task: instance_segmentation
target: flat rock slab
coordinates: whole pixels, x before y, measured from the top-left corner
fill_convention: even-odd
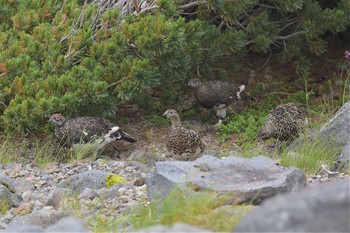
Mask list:
[[[263,202],[260,208],[255,209],[244,217],[235,229],[235,232],[350,232],[350,226],[349,222],[350,216],[350,200],[349,196],[350,184],[349,179],[344,181],[316,186],[311,188],[307,188],[299,192],[289,195],[281,195],[270,199]]]
[[[176,187],[183,189],[191,188],[196,191],[203,190],[207,190],[216,191],[220,193],[232,193],[233,200],[240,202],[259,203],[266,198],[273,196],[279,193],[287,193],[301,189],[306,185],[306,179],[304,174],[300,169],[294,168],[287,168],[278,164],[273,159],[261,156],[251,158],[233,157],[227,157],[222,159],[206,155],[194,161],[177,161],[157,162],[154,172],[150,173],[146,179],[147,193],[150,200],[166,198],[171,192]]]

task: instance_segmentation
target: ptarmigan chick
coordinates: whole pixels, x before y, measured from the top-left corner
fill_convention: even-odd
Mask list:
[[[81,144],[90,142],[101,136],[109,134],[109,136],[115,140],[124,140],[130,142],[136,142],[136,139],[123,131],[117,126],[113,124],[109,121],[105,119],[96,117],[80,117],[67,120],[60,114],[53,114],[49,121],[55,125],[55,129],[54,131],[55,135],[60,141],[64,145],[68,147],[72,146],[74,144]]]
[[[173,153],[175,155],[175,159],[182,160],[194,160],[199,157],[202,152],[203,152],[205,148],[205,144],[200,136],[196,131],[184,128],[181,123],[179,115],[176,110],[168,109],[163,115],[170,119],[172,125],[171,128],[168,141],[167,146],[168,151]]]
[[[201,106],[208,109],[213,109],[216,111],[216,115],[219,117],[219,121],[216,125],[220,125],[222,121],[226,116],[226,109],[228,105],[237,101],[241,100],[241,93],[245,88],[244,84],[239,86],[235,84],[231,81],[217,80],[200,81],[199,79],[191,79],[188,84],[191,87],[195,89],[195,96],[198,103]]]
[[[271,138],[271,137],[277,139],[277,143],[280,141],[286,141],[298,137],[300,133],[304,130],[308,123],[307,112],[305,108],[297,104],[293,103],[283,104],[279,105],[269,113],[266,119],[265,123],[259,131],[258,134],[258,138],[264,140]]]

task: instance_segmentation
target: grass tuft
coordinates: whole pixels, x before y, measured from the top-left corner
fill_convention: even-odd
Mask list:
[[[233,228],[248,210],[248,208],[244,206],[238,206],[226,205],[227,209],[222,207],[224,203],[228,199],[217,197],[216,194],[207,192],[203,193],[196,192],[186,193],[178,191],[174,191],[167,199],[161,202],[153,202],[147,207],[141,207],[136,211],[133,212],[131,222],[134,229],[140,229],[159,224],[164,225],[172,225],[178,222],[182,222],[203,228],[221,232],[227,232],[232,230]]]
[[[319,168],[322,164],[330,166],[335,160],[339,154],[341,150],[341,148],[335,144],[325,143],[318,137],[312,140],[310,139],[305,139],[303,143],[292,148],[292,150],[283,150],[280,160],[281,164],[287,167],[292,166],[299,168],[308,174],[316,173]]]
[[[18,146],[17,146],[9,140],[5,140],[0,146],[0,163],[3,164],[14,162],[18,162],[20,159],[20,157],[21,151]]]

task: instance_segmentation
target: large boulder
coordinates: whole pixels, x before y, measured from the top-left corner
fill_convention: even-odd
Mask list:
[[[147,191],[148,196],[151,200],[159,198],[164,198],[168,196],[175,187],[182,189],[207,190],[217,191],[219,193],[232,194],[233,201],[255,203],[259,203],[264,199],[280,193],[287,193],[301,189],[306,185],[306,181],[305,176],[301,170],[296,168],[287,168],[277,164],[275,160],[266,157],[260,156],[252,158],[228,157],[222,159],[205,155],[194,161],[177,161],[157,162],[154,172],[150,173],[146,179]]]
[[[320,136],[324,139],[325,143],[336,143],[341,146],[343,147],[350,142],[350,101],[349,101],[342,106],[327,123],[322,126],[320,130]]]
[[[341,153],[338,158],[338,163],[333,170],[342,172],[346,171],[349,167],[350,155],[350,101],[346,102],[334,115],[327,123],[322,126],[319,133],[323,142],[327,144],[335,144],[342,148]]]
[[[350,141],[343,147],[340,157],[339,155],[339,160],[344,163],[349,162],[350,160]]]
[[[349,179],[345,181],[320,185],[289,195],[281,195],[267,200],[263,202],[261,207],[256,209],[245,216],[234,230],[236,232],[350,232],[350,227],[349,222],[350,216]]]
[[[5,204],[9,207],[14,206],[18,206],[21,200],[20,196],[16,193],[15,186],[12,180],[7,176],[3,174],[0,174],[0,201],[4,202],[6,202],[1,204]]]

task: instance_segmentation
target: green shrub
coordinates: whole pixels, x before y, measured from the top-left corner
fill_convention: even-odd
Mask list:
[[[264,123],[266,114],[266,112],[261,112],[252,110],[240,115],[233,115],[229,117],[224,122],[220,127],[220,137],[222,142],[228,140],[233,134],[237,136],[237,145],[246,145],[255,141],[257,133],[260,128]]]
[[[283,60],[290,60],[303,54],[322,54],[327,46],[323,36],[327,32],[338,33],[346,30],[350,23],[350,1],[341,0],[337,6],[321,6],[317,1],[289,0],[260,4],[254,1],[210,1],[189,9],[180,1],[161,0],[156,2],[157,8],[137,14],[123,14],[119,8],[102,10],[100,5],[78,0],[66,1],[40,1],[2,0],[0,12],[0,97],[1,107],[0,126],[7,133],[22,133],[46,131],[46,120],[53,112],[62,112],[65,116],[94,115],[112,118],[118,110],[117,106],[130,102],[137,103],[150,113],[175,103],[181,102],[186,90],[186,79],[199,76],[209,78],[217,73],[223,76],[227,76],[238,67],[238,63],[244,53],[251,52],[269,55],[274,50]]]

